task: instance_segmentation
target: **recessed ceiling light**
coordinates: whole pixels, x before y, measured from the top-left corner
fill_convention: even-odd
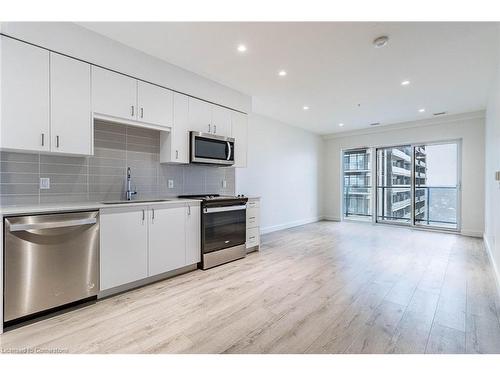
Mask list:
[[[339,126],[342,127],[344,126],[344,123],[339,123]]]
[[[410,81],[409,80],[405,80],[401,82],[402,87],[403,86],[406,86],[410,84]]]
[[[417,111],[421,113],[425,112],[425,108],[422,108]]]
[[[303,110],[307,110],[305,111],[309,110],[309,106],[303,106]]]
[[[286,76],[287,74],[288,73],[284,70],[280,70],[278,73],[279,76]]]
[[[241,45],[238,45],[237,49],[239,52],[243,52],[242,53],[247,51],[247,47],[243,44],[239,44]]]
[[[388,36],[381,36],[374,39],[373,44],[375,48],[381,48],[387,45],[389,38]]]

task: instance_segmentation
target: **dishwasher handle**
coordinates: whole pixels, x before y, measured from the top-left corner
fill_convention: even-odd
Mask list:
[[[49,222],[44,223],[24,224],[11,224],[9,229],[11,232],[34,230],[51,229],[67,227],[96,224],[98,219],[94,218],[84,218],[86,219],[67,220],[63,221]]]

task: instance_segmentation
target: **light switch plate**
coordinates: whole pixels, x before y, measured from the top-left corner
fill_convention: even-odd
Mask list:
[[[40,184],[39,188],[42,189],[50,189],[50,178],[40,178]]]
[[[173,189],[174,187],[174,180],[170,179],[168,181],[168,187],[169,189]]]

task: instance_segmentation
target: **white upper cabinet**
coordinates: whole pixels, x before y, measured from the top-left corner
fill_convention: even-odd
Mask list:
[[[94,113],[119,118],[131,120],[137,120],[138,111],[137,108],[137,80],[111,71],[94,66],[92,66],[92,109]]]
[[[196,131],[206,133],[212,133],[212,104],[190,97],[189,98],[189,120],[188,131]]]
[[[189,163],[189,133],[188,129],[189,123],[189,100],[187,96],[179,93],[173,93],[173,126],[170,132],[161,132],[160,163]]]
[[[2,148],[41,151],[48,151],[50,147],[49,127],[49,51],[2,36],[1,41],[1,72],[0,76],[1,86],[1,123],[0,144]]]
[[[149,277],[183,267],[186,263],[185,255],[186,251],[185,246],[186,242],[185,235],[185,224],[186,208],[184,205],[180,207],[154,208],[150,208],[149,253]]]
[[[138,88],[137,93],[138,103],[138,121],[162,126],[171,127],[173,126],[173,91],[138,80]]]
[[[247,168],[247,155],[248,133],[248,116],[245,114],[233,111],[232,110],[231,116],[232,136],[235,140],[235,162],[234,167]]]
[[[51,119],[50,123],[51,151],[72,154],[90,155],[92,151],[91,79],[90,64],[86,63],[57,54],[50,53],[50,107]]]
[[[189,129],[187,130],[214,134],[224,136],[231,136],[231,111],[223,107],[190,97],[189,100]]]
[[[223,107],[212,105],[212,133],[216,135],[224,136],[229,137],[231,136],[231,111]]]

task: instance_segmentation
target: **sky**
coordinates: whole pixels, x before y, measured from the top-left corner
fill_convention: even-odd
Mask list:
[[[427,186],[457,186],[457,144],[440,144],[438,145],[426,145],[426,151],[427,157],[426,161],[427,167]]]

